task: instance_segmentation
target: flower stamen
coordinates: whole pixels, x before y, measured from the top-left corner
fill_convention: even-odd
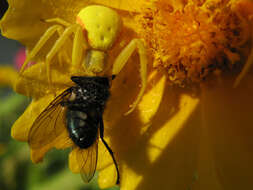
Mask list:
[[[252,45],[248,43],[250,39],[250,27],[245,18],[239,16],[228,1],[202,1],[198,3],[189,0],[182,9],[177,9],[164,0],[157,0],[152,8],[147,8],[139,19],[143,28],[141,32],[154,56],[154,67],[163,69],[167,72],[169,83],[181,86],[189,85],[199,83],[212,75],[216,76],[216,73],[224,73],[228,71],[239,70],[243,67],[242,62],[249,56],[248,48]],[[248,58],[248,64],[252,63],[252,58]]]

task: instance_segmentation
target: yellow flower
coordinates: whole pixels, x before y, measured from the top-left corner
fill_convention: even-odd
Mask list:
[[[119,165],[121,181],[120,186],[122,190],[141,189],[211,189],[249,189],[253,187],[252,177],[253,161],[251,136],[252,132],[253,80],[252,73],[248,68],[243,75],[239,75],[244,65],[249,66],[252,62],[252,28],[253,2],[249,0],[231,1],[219,0],[206,0],[172,1],[160,0],[156,1],[134,0],[130,2],[122,0],[93,0],[92,3],[104,5],[116,9],[123,21],[123,26],[120,38],[121,43],[116,43],[110,52],[108,60],[112,61],[124,46],[133,38],[143,38],[150,56],[148,61],[154,63],[149,65],[148,84],[144,96],[136,109],[130,115],[125,115],[138,92],[138,85],[140,81],[138,71],[138,57],[134,55],[112,84],[111,95],[104,114],[105,138],[114,152]],[[35,59],[37,64],[27,68],[16,84],[16,91],[25,95],[33,97],[33,101],[21,117],[17,120],[12,129],[12,136],[16,139],[22,141],[28,141],[29,130],[38,116],[54,98],[54,94],[50,93],[52,88],[59,93],[71,85],[69,70],[73,69],[69,61],[58,58],[50,70],[52,77],[53,85],[48,84],[45,65],[43,61],[50,45],[47,45]],[[7,37],[21,41],[29,50],[35,45],[39,38],[50,25],[42,21],[46,19],[60,17],[69,22],[74,22],[76,15],[81,8],[88,5],[87,1],[60,0],[56,3],[52,1],[23,1],[15,0],[10,2],[10,8],[0,23],[2,32]],[[103,188],[115,185],[116,172],[109,154],[99,141],[99,158],[98,162],[99,178],[99,185]],[[66,130],[60,139],[54,141],[42,149],[31,149],[31,157],[34,162],[41,161],[45,153],[53,147],[60,148],[65,148],[69,146],[64,140],[67,135]],[[69,157],[70,168],[74,173],[79,171],[78,165],[75,161],[75,154],[73,150]],[[242,76],[237,87],[233,88],[238,75]]]

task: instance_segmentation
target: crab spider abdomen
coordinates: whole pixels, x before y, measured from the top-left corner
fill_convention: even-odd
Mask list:
[[[121,25],[121,21],[119,15],[113,10],[109,8],[102,6],[96,5],[92,5],[84,8],[79,12],[76,19],[77,23],[81,25],[83,29],[83,30],[87,31],[88,40],[91,47],[95,49],[104,51],[109,49],[112,46],[116,39],[120,30]]]

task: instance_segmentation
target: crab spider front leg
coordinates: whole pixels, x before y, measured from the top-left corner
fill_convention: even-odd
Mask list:
[[[132,103],[130,110],[124,115],[128,115],[129,114],[134,110],[141,99],[144,93],[147,83],[147,64],[148,62],[147,57],[146,50],[143,43],[140,39],[133,39],[121,52],[116,59],[113,65],[112,73],[113,75],[117,75],[121,70],[127,62],[130,57],[133,53],[136,48],[137,50],[139,55],[140,63],[140,73],[141,81],[142,85],[139,93],[136,99],[133,104]]]
[[[47,68],[47,75],[49,83],[50,85],[52,82],[50,72],[50,64],[52,59],[64,44],[69,37],[73,34],[74,34],[74,38],[72,54],[72,64],[77,65],[75,66],[80,66],[82,57],[83,46],[81,46],[85,43],[87,44],[84,39],[83,36],[82,29],[79,25],[75,24],[73,25],[71,25],[65,29],[65,30],[58,40],[56,42],[48,54],[47,54],[45,63]]]
[[[82,52],[82,45],[85,50],[87,47],[88,41],[87,43],[83,37],[83,36],[81,28],[77,26],[77,28],[76,32],[72,32],[74,33],[74,38],[72,54],[72,63],[80,63]],[[58,17],[54,18],[51,18],[44,21],[49,22],[53,22],[57,23],[66,27],[70,27],[72,24]]]
[[[83,52],[88,48],[88,43],[85,39],[83,35],[83,31],[82,28],[77,25],[79,27],[77,27],[73,42],[72,59],[72,64],[73,64],[78,67],[79,69],[82,61]],[[74,66],[73,68],[75,68]]]
[[[63,31],[63,27],[59,25],[54,25],[52,26],[46,30],[46,31],[35,46],[27,56],[27,57],[24,63],[21,68],[20,73],[21,75],[24,72],[25,68],[27,65],[31,60],[31,59],[35,57],[36,55],[45,44],[50,38],[51,37],[57,32],[60,36]]]

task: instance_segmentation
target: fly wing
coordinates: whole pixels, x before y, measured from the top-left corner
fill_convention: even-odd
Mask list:
[[[37,118],[33,124],[29,132],[28,138],[28,142],[31,148],[36,149],[44,146],[48,144],[54,140],[63,132],[64,122],[66,119],[66,107],[62,106],[61,103],[68,100],[69,97],[72,91],[72,88],[69,88],[62,93],[53,100],[49,105]]]
[[[77,157],[77,161],[79,164],[80,169],[81,167],[80,173],[82,178],[85,183],[88,183],[93,177],[95,173],[97,164],[98,154],[98,144],[96,140],[93,145],[86,149],[80,149],[79,147],[79,153]]]

